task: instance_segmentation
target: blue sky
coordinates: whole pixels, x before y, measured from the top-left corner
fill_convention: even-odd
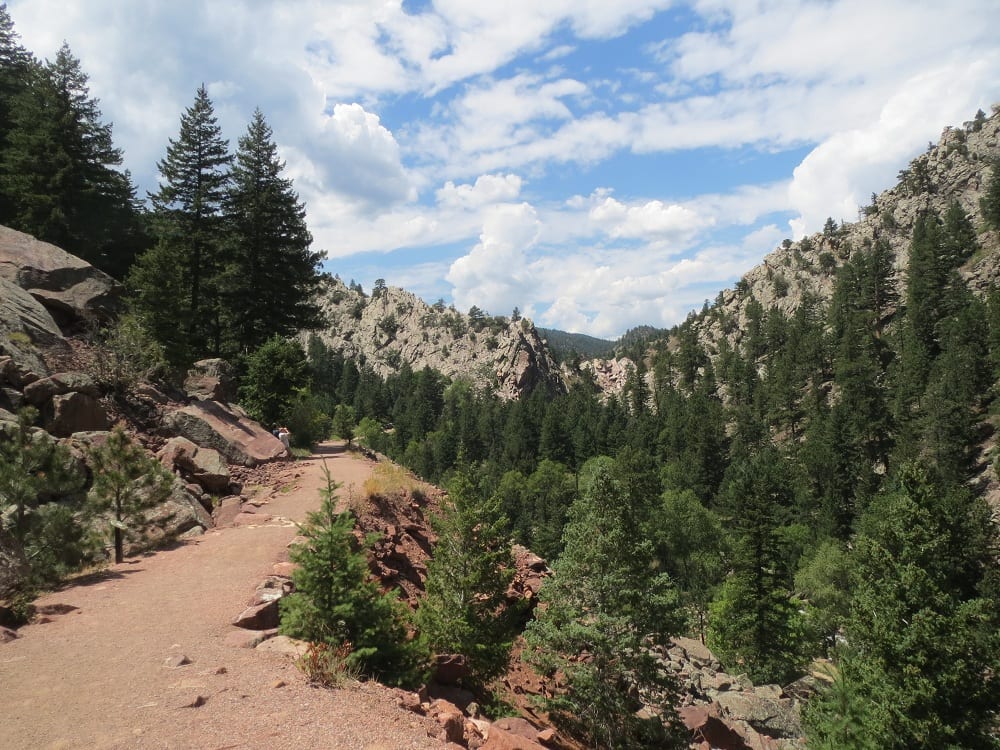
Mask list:
[[[286,0],[7,0],[22,42],[38,56],[52,58],[64,39],[81,60],[131,172],[144,192],[157,186],[156,166],[200,83],[207,83],[221,124],[233,148],[257,105],[265,112],[308,215],[317,248],[327,251],[326,269],[370,287],[380,277],[425,297],[506,315],[516,306],[541,325],[614,338],[636,324],[670,326],[734,281],[782,241],[819,230],[827,217],[852,221],[871,194],[891,186],[898,171],[943,131],[1000,101],[1000,4],[993,0],[622,0],[444,0],[437,2]]]

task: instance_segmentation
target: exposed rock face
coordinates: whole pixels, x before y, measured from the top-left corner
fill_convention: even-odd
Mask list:
[[[786,242],[765,257],[764,262],[747,272],[736,289],[721,291],[717,300],[721,306],[695,321],[702,344],[715,344],[724,337],[735,347],[748,329],[747,305],[752,296],[767,310],[775,306],[789,316],[809,293],[825,303],[832,298],[837,268],[879,239],[888,242],[894,254],[895,283],[899,294],[905,294],[906,272],[913,229],[918,218],[929,208],[943,216],[952,202],[956,200],[978,228],[983,226],[980,202],[991,178],[993,161],[1000,155],[1000,115],[991,116],[978,130],[973,127],[945,128],[938,145],[914,159],[902,175],[899,184],[881,193],[856,222],[843,224],[833,231],[815,234],[796,242]],[[960,271],[973,289],[981,293],[1000,280],[1000,238],[995,230],[980,233],[979,242],[988,252],[974,256]],[[888,309],[887,317],[896,311]]]
[[[73,327],[89,319],[107,320],[118,308],[122,287],[109,276],[82,260],[53,245],[38,240],[31,236],[0,225],[0,276],[27,291],[44,306],[64,329]]]
[[[110,425],[107,413],[99,401],[93,396],[80,392],[71,392],[54,396],[51,400],[51,411],[45,422],[45,427],[48,432],[58,437],[68,437],[74,433],[88,431],[99,431],[109,429]]]
[[[39,374],[48,374],[45,366],[37,348],[55,348],[62,352],[68,352],[68,347],[57,324],[50,314],[37,300],[13,282],[0,276],[0,353],[9,355],[24,368]]]
[[[494,388],[502,397],[513,399],[540,385],[558,391],[566,389],[561,374],[534,325],[527,318],[513,321],[478,314],[475,319],[441,304],[430,306],[410,292],[392,287],[377,290],[369,297],[347,287],[338,279],[326,284],[321,301],[331,326],[319,335],[334,350],[349,358],[363,357],[382,377],[397,371],[406,362],[415,372],[427,366],[453,378],[467,378],[480,387]]]
[[[580,368],[583,373],[588,374],[603,394],[611,396],[617,396],[624,390],[629,378],[636,368],[634,363],[627,358],[604,360],[599,358],[581,363]]]
[[[184,437],[176,437],[169,440],[157,454],[162,464],[170,470],[179,470],[209,492],[216,493],[223,493],[228,489],[230,482],[230,473],[228,465],[217,450],[209,448],[201,448]]]
[[[698,748],[731,748],[735,750],[749,750],[759,748],[786,750],[804,747],[803,732],[799,713],[800,700],[776,685],[754,686],[745,675],[727,675],[722,665],[706,646],[690,638],[675,638],[672,646],[661,658],[661,665],[679,677],[684,695],[680,715],[686,726],[691,729]]]
[[[214,358],[197,361],[188,372],[184,384],[184,390],[190,397],[202,400],[208,399],[225,403],[229,403],[235,400],[236,396],[235,380],[232,366],[223,359]]]
[[[198,401],[169,413],[163,419],[167,434],[183,436],[198,446],[215,449],[230,462],[250,466],[285,458],[288,452],[283,444],[270,433],[239,410],[213,401]]]
[[[100,395],[99,388],[93,378],[85,373],[73,372],[67,372],[45,377],[31,383],[24,387],[24,398],[31,404],[38,406],[43,405],[54,397],[74,392],[78,392],[95,398]]]

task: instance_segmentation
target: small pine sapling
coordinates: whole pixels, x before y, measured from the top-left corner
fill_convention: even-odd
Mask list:
[[[145,452],[141,446],[131,440],[121,427],[116,427],[103,445],[91,448],[88,453],[88,459],[93,471],[93,482],[90,492],[90,499],[98,510],[108,512],[113,533],[116,564],[124,561],[124,532],[141,523],[142,511],[166,500],[172,489],[173,478],[161,465]]]

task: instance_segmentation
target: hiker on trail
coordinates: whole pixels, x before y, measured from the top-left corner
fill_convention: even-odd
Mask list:
[[[277,428],[277,437],[282,443],[286,449],[290,451],[290,432],[287,427],[282,426]]]

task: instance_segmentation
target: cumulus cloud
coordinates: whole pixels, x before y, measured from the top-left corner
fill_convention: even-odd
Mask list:
[[[608,235],[614,238],[678,238],[683,237],[704,226],[707,221],[690,208],[676,204],[666,204],[657,199],[634,205],[627,205],[608,196],[599,204],[590,210],[589,217],[594,224],[603,228]]]
[[[532,273],[529,252],[537,241],[540,230],[540,224],[536,210],[528,203],[496,206],[488,212],[478,243],[468,254],[459,258],[452,263],[446,278],[454,287],[453,296],[456,304],[461,310],[476,305],[491,311],[512,309],[516,305],[526,310],[535,292],[535,280]]]
[[[869,196],[891,185],[901,164],[929,141],[936,142],[943,123],[962,123],[976,107],[989,107],[981,98],[1000,62],[1000,56],[995,55],[992,60],[978,60],[970,64],[953,64],[912,77],[885,104],[877,119],[865,126],[836,133],[812,150],[796,169],[788,189],[790,202],[800,215],[791,222],[796,237],[819,230],[828,216],[838,220],[855,220],[859,206],[869,203]]]
[[[892,185],[895,173],[948,123],[959,123],[1000,97],[1000,61],[995,36],[1000,7],[994,0],[823,0],[690,0],[681,14],[670,12],[678,0],[509,0],[503,4],[445,0],[424,4],[351,0],[261,3],[256,0],[128,0],[7,0],[25,44],[42,57],[52,57],[64,38],[80,58],[141,190],[154,188],[156,167],[198,85],[208,84],[224,134],[235,145],[256,105],[267,115],[296,188],[305,201],[316,244],[340,261],[356,254],[364,267],[396,263],[394,276],[429,290],[450,282],[457,304],[504,312],[518,304],[547,324],[612,336],[639,322],[668,325],[751,266],[778,241],[787,221],[796,233],[817,229],[827,215],[850,220],[870,193]],[[807,154],[793,171],[790,159],[761,178],[749,163],[793,150]],[[729,179],[723,187],[705,188],[696,171],[703,154]],[[635,48],[612,40],[645,23]],[[696,19],[678,36],[676,23]]]
[[[440,206],[455,208],[475,208],[488,204],[515,200],[520,193],[522,182],[520,176],[513,174],[480,175],[473,184],[457,184],[448,180],[444,186],[436,191],[437,200]]]

